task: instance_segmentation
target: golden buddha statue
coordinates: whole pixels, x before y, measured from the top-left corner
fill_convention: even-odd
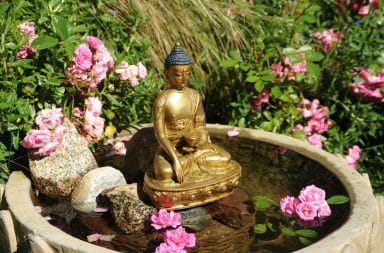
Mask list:
[[[201,95],[195,90],[188,87],[188,83],[191,71],[191,61],[180,46],[176,45],[165,61],[165,75],[167,82],[167,89],[158,96],[154,103],[152,114],[153,118],[153,125],[156,139],[159,145],[154,157],[152,173],[146,173],[144,181],[144,190],[150,197],[156,206],[171,209],[180,209],[200,205],[220,199],[228,195],[238,183],[241,169],[239,164],[232,160],[230,154],[222,148],[212,143],[206,128],[206,120]]]

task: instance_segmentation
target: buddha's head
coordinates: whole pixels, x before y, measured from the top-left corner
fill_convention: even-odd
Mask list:
[[[179,44],[176,45],[166,59],[164,64],[165,68],[165,76],[167,81],[168,87],[180,90],[184,89],[188,84],[189,79],[190,75],[190,67],[191,61]]]

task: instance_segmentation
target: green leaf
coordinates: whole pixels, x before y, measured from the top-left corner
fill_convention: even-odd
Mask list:
[[[254,202],[256,207],[261,209],[265,209],[269,208],[273,206],[277,206],[277,203],[276,203],[271,199],[265,196],[261,196],[257,195],[255,196],[253,196],[252,199]]]
[[[309,245],[313,242],[312,241],[304,237],[299,237],[299,241],[304,245]]]
[[[227,59],[221,62],[220,65],[220,66],[225,68],[232,67],[233,67],[238,64],[238,61],[234,59],[230,58],[231,59]]]
[[[254,86],[254,87],[257,92],[260,92],[264,89],[265,85],[264,87],[264,82],[260,80],[256,82]]]
[[[281,231],[283,235],[290,237],[296,236],[295,235],[294,231],[286,227],[282,227]]]
[[[311,24],[316,23],[316,19],[315,16],[311,15],[303,15],[301,18],[301,20],[307,23]]]
[[[332,205],[339,204],[343,204],[348,202],[349,200],[350,199],[346,196],[342,195],[336,195],[331,197],[326,200],[328,204]]]
[[[42,50],[40,49],[45,49],[53,47],[58,44],[58,39],[50,36],[40,36],[33,41],[31,46],[32,48],[36,48]]]
[[[302,131],[297,131],[293,133],[292,136],[293,137],[299,139],[305,139],[306,136],[304,132]]]
[[[305,60],[303,57],[293,56],[288,57],[290,58],[290,62],[293,64],[299,63]]]
[[[284,56],[285,55],[289,55],[296,54],[297,53],[296,49],[292,48],[284,48],[283,51]]]
[[[271,88],[270,95],[273,97],[278,98],[280,97],[282,93],[280,89],[280,87],[276,86],[275,86]]]
[[[264,111],[263,114],[266,119],[270,121],[272,120],[272,116],[271,112],[267,111]]]
[[[297,53],[305,52],[313,50],[311,49],[313,48],[309,45],[304,45],[300,47],[297,51]]]
[[[230,57],[233,59],[234,59],[238,62],[242,62],[243,60],[243,59],[240,52],[239,51],[235,51],[233,50],[229,52]]]
[[[57,18],[55,23],[54,21],[54,26],[56,30],[57,33],[62,40],[66,40],[69,36],[68,29],[69,31],[69,26],[67,22],[64,18],[58,17]]]
[[[314,4],[312,5],[307,9],[306,10],[305,12],[308,13],[313,13],[318,12],[322,9],[321,8],[319,5]]]
[[[248,71],[250,67],[247,63],[243,62],[241,62],[239,68],[240,66],[240,69],[244,71]]]
[[[257,234],[262,234],[266,232],[267,231],[267,227],[266,224],[257,224],[255,225],[254,226],[254,232]]]
[[[307,73],[314,76],[318,78],[321,76],[321,71],[320,67],[316,64],[309,62],[308,61],[306,66],[307,68]]]
[[[10,6],[10,4],[8,3],[0,3],[0,16],[3,17],[6,13],[6,12]]]
[[[268,72],[266,72],[261,76],[261,80],[266,81],[266,82],[273,81],[275,78],[272,70],[268,70]]]
[[[306,54],[306,58],[308,61],[315,62],[321,61],[324,57],[324,55],[322,53],[318,52],[311,51]]]
[[[300,236],[311,238],[314,238],[318,236],[317,232],[313,230],[309,229],[299,229],[301,230],[296,230],[295,233],[296,234]]]
[[[250,83],[254,83],[258,81],[259,79],[259,77],[254,75],[250,75],[252,76],[247,76],[246,80],[245,81]]]
[[[124,105],[115,98],[115,97],[110,94],[106,93],[107,94],[104,94],[111,103],[111,104],[116,106],[120,106],[120,107]]]

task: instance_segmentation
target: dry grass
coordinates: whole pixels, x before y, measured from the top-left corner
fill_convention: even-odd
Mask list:
[[[145,18],[144,24],[139,26],[138,33],[150,41],[151,45],[148,51],[153,66],[158,73],[162,73],[164,60],[176,42],[181,43],[193,60],[193,71],[204,84],[203,89],[208,101],[210,95],[221,88],[217,86],[225,84],[222,72],[219,67],[220,61],[226,58],[230,50],[236,50],[245,51],[251,38],[263,33],[262,21],[270,20],[263,12],[264,7],[256,8],[256,4],[241,0],[225,1],[209,0],[118,0],[113,7],[122,15],[138,15]],[[229,7],[233,15],[226,13]]]

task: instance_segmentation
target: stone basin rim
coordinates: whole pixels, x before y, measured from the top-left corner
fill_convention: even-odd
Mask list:
[[[365,232],[369,231],[375,216],[375,212],[376,202],[370,186],[359,173],[352,169],[339,157],[322,150],[309,145],[307,142],[283,135],[259,130],[243,128],[239,128],[239,135],[231,138],[246,138],[262,142],[284,147],[303,155],[321,164],[328,170],[337,177],[347,191],[350,199],[351,212],[343,225],[323,238],[319,241],[313,244],[295,252],[299,253],[320,252],[341,252],[345,246],[359,240]],[[44,239],[55,249],[59,252],[75,252],[112,253],[117,251],[111,250],[91,244],[71,236],[52,225],[39,214],[35,210],[31,198],[31,182],[22,172],[18,171],[12,173],[5,187],[5,197],[9,208],[14,218],[15,222],[21,225],[23,232],[37,235]],[[216,124],[206,124],[211,135],[215,135],[226,136],[228,130],[234,129],[232,126]],[[150,127],[153,124],[143,124],[137,128]]]

